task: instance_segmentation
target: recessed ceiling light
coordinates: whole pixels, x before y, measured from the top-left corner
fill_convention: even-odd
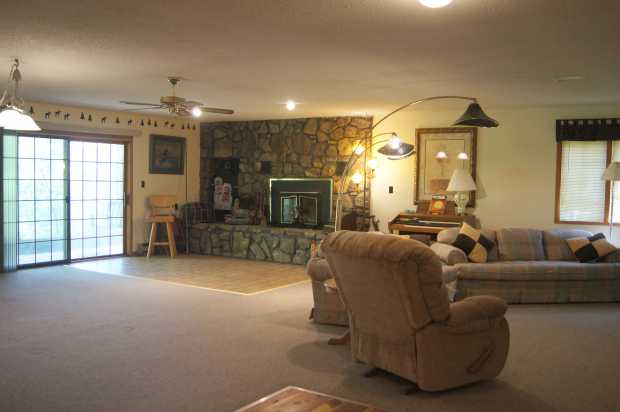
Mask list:
[[[560,82],[564,82],[575,81],[584,80],[585,78],[584,76],[580,75],[566,75],[564,76],[560,76],[555,78],[555,81]]]
[[[202,109],[201,111],[200,107],[197,106],[193,108],[191,112],[194,117],[200,117],[202,113]]]
[[[297,105],[295,101],[291,100],[289,100],[286,102],[286,106],[287,110],[291,111],[295,110],[296,106]]]
[[[448,5],[453,1],[451,0],[419,0],[419,2],[423,5],[427,7],[434,8],[439,8],[444,7]]]

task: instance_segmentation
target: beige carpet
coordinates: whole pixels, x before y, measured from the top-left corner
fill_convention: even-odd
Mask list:
[[[325,345],[327,338],[341,334],[342,328],[313,325],[307,318],[312,299],[311,284],[303,283],[251,296],[218,292],[171,283],[102,274],[61,265],[0,276],[0,411],[55,411],[70,412],[129,411],[133,412],[184,411],[230,412],[285,387],[294,385],[393,412],[457,411],[461,412],[586,411],[619,411],[620,341],[620,304],[529,305],[509,307],[507,316],[511,330],[511,344],[507,364],[497,380],[443,393],[403,395],[409,383],[392,376],[362,377],[368,367],[351,361],[347,348]]]
[[[238,293],[246,295],[256,294],[302,282],[310,281],[303,266],[214,256],[190,255],[180,255],[173,259],[166,257],[127,257],[97,260],[77,263],[72,266],[81,269],[110,274],[138,277],[181,284],[227,292]]]

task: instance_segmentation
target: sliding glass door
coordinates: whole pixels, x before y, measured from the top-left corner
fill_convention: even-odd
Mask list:
[[[124,254],[125,200],[125,167],[126,145],[121,143],[90,142],[60,137],[17,135],[16,161],[17,165],[17,218],[18,222],[17,263],[19,267],[62,262],[78,259]]]
[[[67,194],[68,189],[67,172],[67,141],[62,139],[42,137],[18,136],[17,146],[18,178],[18,266],[64,261],[68,260],[67,239]]]
[[[100,143],[76,141],[70,141],[70,167],[71,259],[107,256],[122,254],[124,241],[124,174],[125,146],[121,144]]]

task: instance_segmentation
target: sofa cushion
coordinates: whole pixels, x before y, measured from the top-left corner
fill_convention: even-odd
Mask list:
[[[499,261],[540,261],[545,260],[545,256],[542,239],[542,231],[538,230],[530,229],[510,228],[512,229],[502,229],[497,231],[497,242],[499,253]]]
[[[487,260],[487,253],[495,247],[494,243],[487,238],[479,231],[464,222],[455,241],[454,241],[453,246],[462,250],[471,261],[478,263],[485,263]]]
[[[459,279],[499,281],[553,281],[590,280],[620,280],[620,265],[611,263],[590,263],[547,261],[519,261],[515,262],[500,262],[481,264],[472,263],[456,265]]]
[[[592,235],[592,233],[584,230],[574,229],[551,229],[543,232],[543,242],[547,260],[556,261],[576,261],[575,255],[568,245],[567,239],[581,237],[588,237]]]
[[[581,237],[569,239],[567,241],[568,245],[574,253],[576,258],[581,262],[594,262],[616,251],[616,247],[607,241],[605,237],[601,232],[597,234],[589,237]]]
[[[496,233],[494,230],[486,229],[481,229],[481,233],[488,239],[496,245],[487,253],[487,262],[493,262],[498,260],[498,252],[496,237]],[[459,233],[460,228],[450,228],[440,231],[437,235],[437,241],[441,243],[448,244],[452,245],[456,239]]]

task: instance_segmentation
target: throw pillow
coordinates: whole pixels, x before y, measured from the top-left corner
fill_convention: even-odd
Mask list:
[[[470,261],[477,263],[485,263],[487,260],[487,255],[496,245],[489,239],[483,235],[477,230],[466,223],[463,223],[458,235],[452,245],[462,250],[468,257]]]
[[[617,250],[616,247],[607,241],[605,237],[601,232],[592,236],[567,239],[567,242],[570,248],[573,252],[578,261],[583,263],[588,262],[594,262]]]

